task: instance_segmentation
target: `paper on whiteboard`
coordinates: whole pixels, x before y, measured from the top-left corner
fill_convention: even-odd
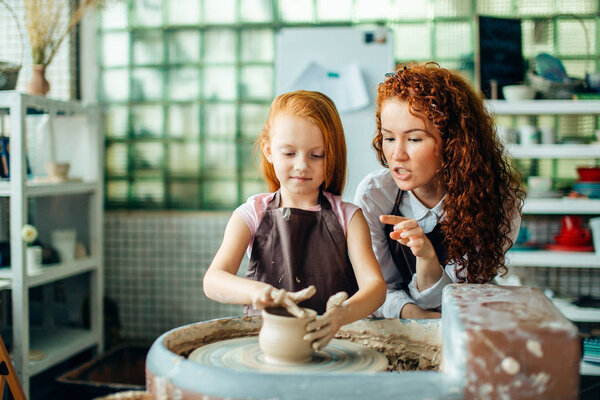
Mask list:
[[[359,65],[355,63],[348,64],[339,71],[333,71],[313,61],[312,60],[295,80],[290,90],[309,90],[322,92],[332,99],[340,113],[359,110],[369,105],[369,97],[366,87]]]

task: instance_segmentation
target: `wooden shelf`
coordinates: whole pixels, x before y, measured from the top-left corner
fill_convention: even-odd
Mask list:
[[[88,348],[98,344],[99,339],[91,330],[79,329],[68,329],[46,330],[32,328],[30,332],[30,350],[40,350],[46,353],[46,357],[38,361],[29,361],[28,366],[30,376],[35,375],[60,362]]]
[[[509,250],[506,257],[506,264],[513,267],[547,267],[570,268],[600,268],[600,256],[593,252],[568,252],[540,250]]]

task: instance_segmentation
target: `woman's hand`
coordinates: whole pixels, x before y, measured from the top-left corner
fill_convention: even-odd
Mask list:
[[[312,285],[306,288],[296,292],[289,292],[284,289],[278,289],[268,284],[261,290],[252,295],[252,306],[257,310],[269,307],[275,307],[279,306],[284,308],[293,315],[300,318],[304,317],[305,313],[297,304],[313,296],[316,292],[316,288]]]
[[[423,228],[419,226],[416,220],[400,216],[392,215],[380,215],[380,221],[385,224],[389,224],[393,225],[393,232],[389,233],[391,238],[410,248],[411,252],[416,256],[416,271],[417,279],[416,284],[419,291],[426,290],[435,284],[442,277],[442,270],[435,250],[431,242],[424,233]]]
[[[326,346],[334,337],[337,332],[342,325],[342,316],[347,304],[348,294],[345,292],[338,292],[330,297],[327,302],[326,308],[326,312],[315,320],[308,323],[307,328],[308,333],[302,338],[305,340],[311,342],[314,350],[320,350]]]
[[[383,223],[393,225],[393,232],[389,233],[391,238],[410,248],[412,253],[417,257],[426,258],[431,258],[437,255],[436,254],[432,244],[425,234],[422,227],[419,226],[416,220],[404,217],[393,215],[381,215],[379,220]]]

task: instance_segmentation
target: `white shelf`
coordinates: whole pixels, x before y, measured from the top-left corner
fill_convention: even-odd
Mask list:
[[[554,144],[524,145],[510,144],[505,148],[511,157],[523,159],[575,159],[600,158],[600,144]]]
[[[89,257],[87,258],[73,261],[68,263],[50,264],[45,264],[38,270],[31,272],[27,281],[27,287],[33,287],[41,285],[93,270],[98,267],[98,260],[95,258]],[[13,279],[11,268],[5,268],[0,270],[0,279]]]
[[[517,101],[495,100],[491,100],[486,102],[490,111],[498,115],[549,115],[554,114],[567,115],[600,114],[600,100],[533,100]]]
[[[90,193],[94,193],[98,188],[98,182],[77,182],[55,183],[33,183],[27,182],[24,194],[28,197],[55,196],[56,195],[69,195]],[[10,182],[6,181],[2,181],[0,184],[0,197],[8,197],[11,193]]]
[[[102,267],[103,257],[103,157],[104,142],[102,122],[98,107],[74,101],[66,101],[30,95],[14,91],[0,91],[0,110],[7,111],[11,129],[10,179],[0,180],[0,197],[10,198],[10,240],[11,254],[24,255],[26,244],[20,239],[23,225],[32,223],[43,232],[67,228],[71,222],[52,214],[52,210],[37,214],[30,220],[30,198],[48,197],[40,202],[62,203],[66,196],[86,194],[86,200],[68,199],[66,207],[84,207],[81,211],[85,216],[77,228],[87,240],[86,244],[94,256],[54,265],[45,265],[36,271],[28,273],[26,269],[26,257],[12,257],[12,269],[0,269],[0,289],[11,288],[14,342],[12,360],[16,367],[26,396],[30,397],[30,377],[49,368],[91,346],[97,345],[98,351],[102,351],[103,319],[102,315],[104,284]],[[30,115],[46,114],[50,132],[58,128],[54,121],[60,116],[77,116],[82,129],[76,128],[83,144],[77,151],[83,153],[77,155],[81,165],[72,173],[74,178],[66,182],[53,183],[39,179],[27,179],[27,137]],[[86,272],[90,275],[86,290],[90,300],[90,318],[91,330],[62,330],[51,332],[41,332],[31,329],[28,310],[30,305],[29,288],[69,278]],[[24,343],[31,343],[30,349],[43,351],[48,355],[43,360],[32,362],[24,351]],[[42,290],[46,299],[52,295],[53,287],[45,285]],[[56,146],[65,145],[59,141],[55,141]],[[33,162],[41,160],[29,159]]]
[[[524,203],[523,212],[525,214],[557,214],[561,215],[568,214],[600,214],[600,199],[576,198],[563,197],[558,199],[526,199]]]
[[[557,251],[535,250],[519,250],[517,251],[509,250],[506,256],[506,264],[515,267],[548,267],[571,268],[600,268],[600,256],[593,252],[567,252]]]
[[[593,376],[600,376],[600,365],[598,364],[589,363],[582,361],[581,360],[580,367],[580,375]]]
[[[551,299],[555,305],[564,316],[568,319],[573,322],[600,322],[600,309],[596,308],[588,307],[585,308],[576,306],[564,299],[558,298]]]
[[[9,108],[20,102],[22,103],[22,107],[33,108],[40,111],[48,111],[51,109],[56,112],[69,113],[87,113],[90,106],[80,102],[59,100],[41,96],[30,95],[17,91],[0,91],[0,108]]]
[[[46,330],[36,329],[32,328],[30,332],[30,350],[42,350],[47,356],[41,360],[37,361],[29,361],[28,366],[30,376],[35,375],[64,360],[88,348],[98,344],[99,339],[90,330],[78,329],[68,329]]]
[[[12,284],[10,279],[0,279],[0,291],[10,289]]]

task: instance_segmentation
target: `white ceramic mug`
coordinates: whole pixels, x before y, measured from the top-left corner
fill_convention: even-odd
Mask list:
[[[499,139],[505,144],[509,144],[514,142],[514,129],[510,127],[501,125],[496,127],[496,133]]]
[[[42,246],[28,246],[26,249],[26,258],[27,268],[28,272],[34,272],[39,270],[41,266],[42,262]]]
[[[59,229],[51,232],[51,241],[52,247],[56,249],[59,254],[61,263],[65,263],[73,261],[75,257],[76,239],[76,229]]]
[[[552,178],[544,176],[530,176],[527,178],[527,182],[529,190],[539,192],[546,192],[551,190],[552,186]]]
[[[539,133],[537,127],[532,125],[523,125],[518,128],[519,134],[520,145],[524,145],[539,144]]]
[[[592,233],[594,249],[596,254],[600,254],[600,217],[595,217],[597,218],[590,218],[589,223]]]
[[[552,144],[556,143],[556,130],[552,127],[540,127],[540,131],[541,143],[544,144]]]

